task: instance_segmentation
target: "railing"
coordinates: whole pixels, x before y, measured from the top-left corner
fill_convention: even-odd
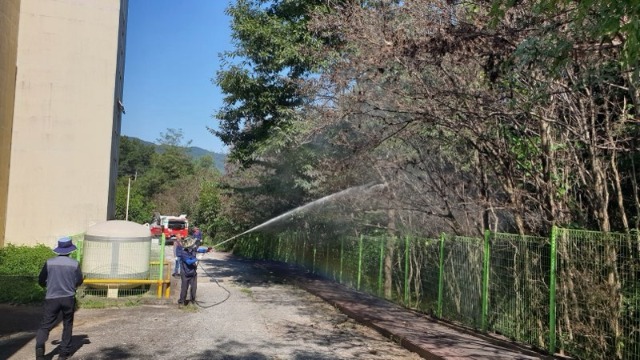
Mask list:
[[[494,333],[551,353],[562,352],[585,359],[640,359],[640,239],[637,233],[621,234],[554,228],[549,237],[542,237],[486,232],[483,239],[443,235],[437,239],[399,238],[380,236],[334,237],[316,232],[287,232],[277,236],[261,233],[244,236],[235,244],[234,252],[250,258],[276,260],[296,264],[353,288],[379,296],[413,309],[487,333]]]

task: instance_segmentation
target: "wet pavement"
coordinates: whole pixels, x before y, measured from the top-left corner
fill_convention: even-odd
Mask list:
[[[368,326],[426,359],[478,359],[497,360],[520,359],[553,359],[554,357],[536,352],[524,346],[504,340],[474,333],[467,329],[438,321],[420,313],[412,311],[380,298],[356,291],[340,284],[308,274],[282,264],[266,262],[257,262],[255,266],[261,266],[278,275],[292,280],[296,285],[321,298],[361,324]]]

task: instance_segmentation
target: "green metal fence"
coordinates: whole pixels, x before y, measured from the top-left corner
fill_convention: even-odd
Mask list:
[[[580,357],[603,358],[636,359],[640,357],[640,310],[638,274],[640,270],[638,237],[632,235],[563,229],[557,229],[557,286],[556,297],[558,346]]]
[[[488,276],[487,312],[484,329],[491,332],[499,333],[517,341],[535,346],[541,349],[549,349],[549,293],[550,256],[551,246],[548,238],[488,232],[488,238],[490,254],[487,260],[489,269]]]
[[[245,257],[276,260],[302,266],[311,271],[356,289],[386,298],[404,306],[484,332],[497,334],[551,353],[562,352],[584,359],[640,359],[640,245],[638,233],[618,234],[554,228],[549,237],[524,236],[486,231],[484,239],[443,235],[438,239],[413,238],[409,237],[399,238],[380,235],[339,236],[307,231],[288,231],[275,236],[271,234],[252,234],[239,239],[233,250]]]
[[[482,296],[483,240],[479,238],[452,237],[444,240],[442,279],[442,303],[440,316],[478,329],[482,323],[481,314]]]

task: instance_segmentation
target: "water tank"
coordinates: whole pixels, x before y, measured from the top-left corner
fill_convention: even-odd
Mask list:
[[[100,279],[149,279],[149,260],[151,241],[151,235],[148,227],[134,222],[119,220],[113,220],[97,224],[86,230],[83,243],[82,271],[87,278]]]

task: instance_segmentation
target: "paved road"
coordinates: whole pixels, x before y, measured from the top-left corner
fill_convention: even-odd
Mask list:
[[[237,259],[223,253],[208,253],[201,262],[202,269],[199,273],[198,292],[201,307],[190,306],[178,309],[175,294],[170,302],[130,307],[103,309],[80,309],[76,314],[73,342],[75,349],[73,359],[277,359],[420,359],[418,355],[389,340],[370,328],[360,325],[319,298],[270,273],[268,268],[255,266],[250,262]],[[39,307],[16,307],[0,306],[0,359],[30,359],[34,358],[35,333],[41,312]],[[48,359],[56,359],[55,346],[62,332],[60,325],[52,331],[47,347]],[[212,283],[210,275],[219,281]]]

